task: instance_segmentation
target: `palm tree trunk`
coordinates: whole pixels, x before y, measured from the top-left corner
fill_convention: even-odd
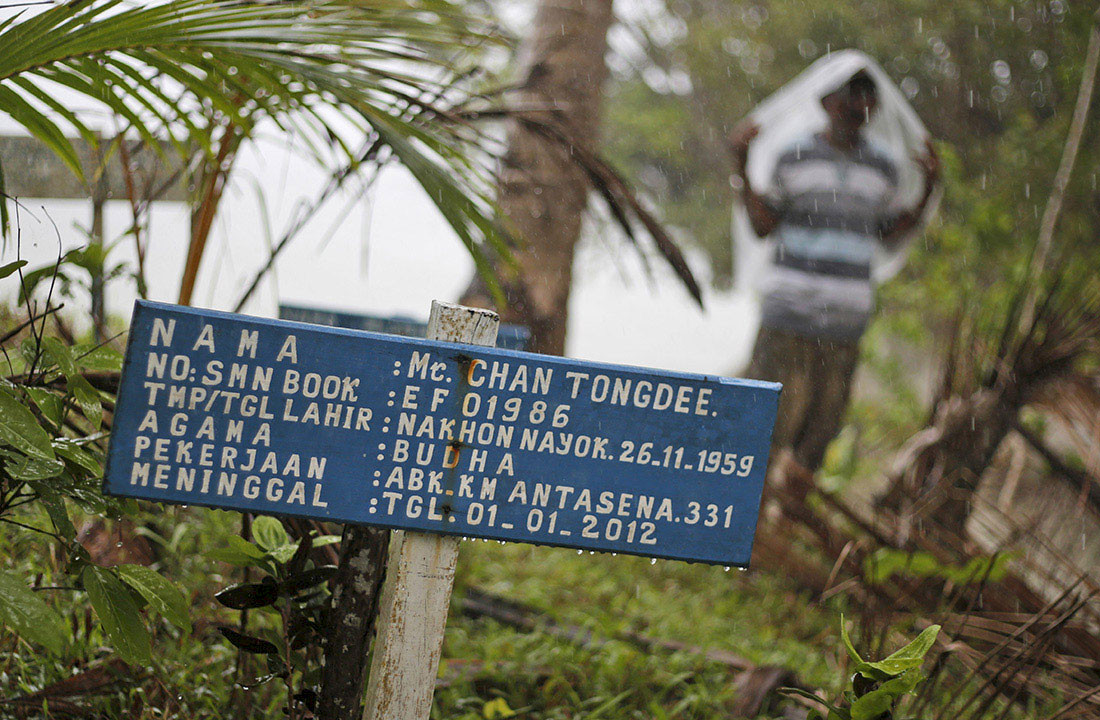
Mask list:
[[[558,355],[564,352],[573,259],[587,201],[587,186],[584,173],[571,158],[570,148],[551,142],[521,122],[511,122],[498,187],[498,203],[521,242],[515,254],[519,272],[503,279],[507,308],[498,308],[504,321],[522,323],[532,330],[531,351]],[[598,135],[602,85],[606,77],[607,33],[613,19],[612,0],[540,0],[531,34],[521,49],[524,71],[522,86],[511,102],[568,127],[571,135],[591,142]],[[462,302],[486,305],[492,303],[482,283],[475,278]]]
[[[375,627],[382,585],[385,575],[390,533],[389,529],[350,525],[344,527],[338,572],[333,582],[333,593],[325,630],[324,663],[317,713],[318,720],[341,720],[360,717],[368,654]]]

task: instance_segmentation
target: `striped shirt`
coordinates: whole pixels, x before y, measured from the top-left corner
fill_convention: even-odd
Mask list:
[[[897,188],[897,171],[891,159],[865,142],[848,153],[833,146],[819,133],[796,142],[778,158],[772,185],[766,199],[780,219],[771,236],[775,240],[776,256],[768,277],[761,282],[763,325],[815,337],[840,340],[856,340],[861,335],[873,309],[873,287],[870,279],[872,259],[881,241],[883,229],[895,215],[893,205]]]

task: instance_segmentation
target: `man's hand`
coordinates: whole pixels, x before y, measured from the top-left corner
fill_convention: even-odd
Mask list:
[[[748,150],[752,140],[759,134],[760,128],[756,123],[750,120],[746,120],[735,127],[729,137],[729,143],[734,162],[734,172],[743,179],[747,179],[746,172]]]
[[[941,174],[941,161],[930,138],[925,143],[925,154],[913,157],[913,161],[917,164],[924,176],[924,189],[916,207],[902,212],[882,226],[882,242],[888,248],[893,248],[909,233],[919,225],[921,217],[929,202],[936,183],[939,179]]]
[[[925,188],[931,189],[940,178],[941,170],[941,161],[930,138],[925,140],[925,154],[913,158],[916,163],[924,175],[925,183]]]
[[[729,144],[734,166],[735,181],[731,183],[740,195],[745,205],[750,223],[757,237],[763,238],[769,235],[779,222],[779,216],[760,195],[753,190],[747,176],[747,155],[751,142],[760,132],[759,126],[751,120],[745,120],[734,128],[729,137]]]

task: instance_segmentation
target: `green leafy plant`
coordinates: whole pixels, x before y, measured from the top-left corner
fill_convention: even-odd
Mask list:
[[[151,636],[143,613],[150,612],[162,616],[186,634],[191,630],[187,600],[178,587],[150,568],[129,564],[107,567],[98,566],[78,540],[71,512],[77,510],[92,515],[120,518],[135,513],[137,504],[104,496],[98,490],[105,458],[105,404],[112,403],[111,394],[94,386],[88,379],[103,371],[118,371],[122,358],[108,347],[72,345],[44,335],[45,316],[33,317],[23,329],[30,329],[14,354],[3,348],[10,375],[0,381],[0,523],[52,540],[64,558],[53,590],[86,593],[104,636],[128,664],[148,665],[151,661]],[[0,624],[23,640],[60,655],[71,638],[69,626],[35,590],[35,583],[12,572],[0,572]],[[5,267],[21,272],[21,265]]]
[[[265,656],[267,673],[247,683],[247,687],[255,687],[280,678],[287,687],[288,711],[292,718],[300,707],[312,711],[320,679],[320,666],[316,663],[323,638],[324,615],[329,594],[324,584],[336,573],[336,566],[328,565],[315,566],[309,557],[313,548],[339,541],[338,535],[308,536],[293,542],[279,520],[262,515],[254,520],[251,528],[255,543],[234,535],[227,546],[213,550],[209,557],[243,567],[259,570],[263,575],[258,582],[246,582],[223,588],[214,597],[224,607],[244,612],[257,609],[270,621],[255,634],[246,633],[243,620],[239,629],[223,625],[218,628],[224,638],[241,652]]]
[[[0,572],[0,624],[5,626],[27,641],[43,647],[55,654],[60,653],[67,641],[67,632],[60,615],[27,586],[22,578],[12,573]]]
[[[822,705],[826,710],[812,710],[807,720],[893,720],[899,701],[906,695],[912,693],[925,678],[921,668],[925,657],[934,644],[941,628],[937,625],[930,625],[911,642],[882,660],[876,661],[864,660],[856,650],[849,636],[842,615],[840,627],[841,638],[846,651],[855,664],[849,679],[850,687],[844,690],[838,704],[831,704],[814,694],[798,688],[784,688],[784,692],[804,697]]]

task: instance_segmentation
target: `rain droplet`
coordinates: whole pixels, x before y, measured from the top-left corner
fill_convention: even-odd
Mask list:
[[[746,51],[746,44],[744,40],[737,38],[725,38],[722,42],[722,48],[727,54],[734,55],[740,55]]]
[[[768,11],[763,6],[757,5],[752,5],[742,13],[742,20],[746,26],[754,30],[760,27],[768,19]]]
[[[1045,68],[1049,61],[1048,55],[1042,50],[1037,49],[1032,52],[1030,56],[1030,61],[1035,69],[1040,70]]]
[[[1009,64],[1003,60],[997,60],[991,64],[991,71],[999,83],[1008,83],[1011,78],[1011,70]]]

